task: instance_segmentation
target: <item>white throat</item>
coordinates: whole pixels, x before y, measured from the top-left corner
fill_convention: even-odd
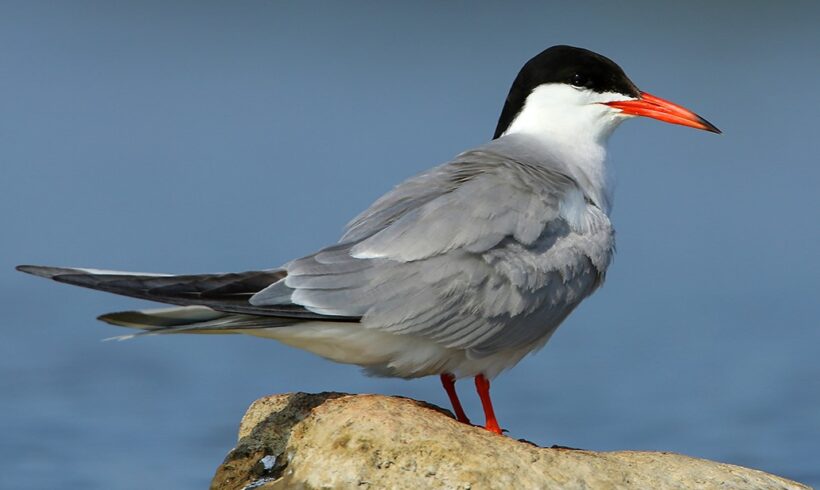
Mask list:
[[[548,153],[549,158],[559,163],[582,187],[586,194],[602,209],[608,214],[611,208],[614,180],[605,163],[607,140],[615,128],[627,117],[617,110],[601,103],[631,98],[617,93],[600,93],[563,84],[545,84],[535,88],[527,98],[521,111],[503,135],[523,135],[538,141]]]

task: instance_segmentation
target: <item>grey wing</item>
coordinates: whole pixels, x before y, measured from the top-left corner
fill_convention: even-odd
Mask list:
[[[339,244],[285,265],[287,277],[250,298],[253,305],[295,304],[322,315],[360,317],[363,327],[424,337],[449,347],[467,349],[476,356],[526,346],[551,333],[564,317],[601,283],[612,249],[612,234],[607,217],[600,211],[582,220],[568,219],[566,207],[588,206],[574,181],[558,171],[520,161],[483,149],[461,154],[457,159],[401,184],[353,221]]]

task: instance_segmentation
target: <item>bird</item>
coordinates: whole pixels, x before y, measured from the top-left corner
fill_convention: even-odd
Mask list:
[[[490,381],[545,344],[567,316],[603,283],[614,252],[614,229],[609,217],[612,205],[612,181],[606,162],[606,144],[613,131],[625,120],[639,116],[716,133],[721,130],[688,109],[638,89],[619,65],[606,57],[583,48],[561,45],[543,50],[524,64],[509,89],[492,139],[397,185],[351,221],[337,243],[270,269],[230,273],[186,275],[136,273],[84,268],[20,265],[20,271],[77,286],[173,305],[164,308],[108,313],[98,318],[107,323],[142,330],[127,336],[189,333],[246,334],[275,340],[337,362],[361,366],[366,374],[402,378],[439,377],[458,421],[471,424],[455,390],[455,380],[472,377],[483,409],[486,431],[502,434],[490,397]]]

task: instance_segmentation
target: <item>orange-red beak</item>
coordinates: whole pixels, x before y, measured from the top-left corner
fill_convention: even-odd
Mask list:
[[[666,122],[700,129],[720,134],[721,132],[718,128],[693,112],[683,107],[661,98],[645,92],[641,92],[641,98],[636,100],[619,101],[606,103],[606,105],[619,109],[626,114],[649,117]]]

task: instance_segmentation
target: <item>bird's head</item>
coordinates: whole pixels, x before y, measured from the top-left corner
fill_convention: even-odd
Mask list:
[[[624,120],[631,117],[642,116],[713,132],[721,133],[716,127],[693,112],[673,103],[639,90],[618,65],[609,59],[588,50],[567,46],[554,46],[540,53],[525,64],[514,81],[499,119],[494,138],[510,133],[527,133],[542,137],[553,135],[563,138],[583,136],[603,141]]]

